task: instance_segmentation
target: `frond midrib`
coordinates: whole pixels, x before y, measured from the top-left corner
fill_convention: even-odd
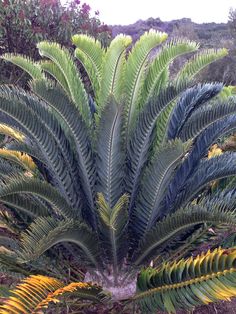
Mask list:
[[[155,204],[156,204],[158,200],[160,200],[159,196],[160,188],[163,182],[167,177],[167,173],[169,173],[171,171],[172,167],[180,158],[180,156],[177,156],[168,166],[163,174],[160,183],[159,181],[158,189],[156,189],[153,200],[152,204],[152,208],[155,209],[156,208]],[[149,230],[151,228],[152,222],[154,218],[155,210],[153,210],[150,215],[149,218],[146,230]]]
[[[179,283],[163,285],[159,287],[147,290],[147,291],[139,293],[131,299],[136,300],[144,298],[156,293],[161,292],[165,292],[170,290],[182,288],[194,284],[200,283],[204,281],[212,280],[212,279],[217,277],[224,276],[231,273],[236,272],[236,268],[232,267],[228,269],[226,269],[223,271],[213,272],[209,274],[193,278],[193,279],[183,281]]]
[[[112,199],[111,195],[112,187],[112,183],[113,175],[112,177],[113,169],[112,170],[113,166],[112,160],[113,160],[112,156],[113,154],[113,150],[112,148],[114,144],[113,145],[114,139],[114,133],[119,115],[119,110],[117,110],[115,118],[113,122],[109,138],[109,148],[108,165],[109,165],[108,172],[109,173],[107,178],[108,180],[107,184],[109,193],[109,204],[112,204]]]

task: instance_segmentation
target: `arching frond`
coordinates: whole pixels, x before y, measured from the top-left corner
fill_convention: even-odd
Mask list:
[[[100,42],[91,37],[81,34],[76,35],[72,36],[72,40],[73,44],[77,47],[75,50],[75,55],[83,65],[91,81],[96,98],[97,99],[99,94],[99,90],[101,86],[102,74],[102,68],[103,60],[105,53],[104,49],[102,49]]]
[[[173,100],[173,101],[169,103],[167,107],[161,112],[156,121],[156,128],[154,136],[153,145],[153,150],[156,151],[160,150],[168,142],[167,135],[168,124],[171,113],[176,103],[176,100]]]
[[[130,205],[132,209],[134,200],[136,195],[140,177],[141,172],[143,167],[147,160],[147,154],[149,150],[152,143],[152,139],[153,131],[155,127],[156,121],[158,117],[164,109],[168,107],[179,94],[183,87],[176,88],[172,86],[168,86],[156,99],[152,99],[145,107],[143,111],[139,115],[136,127],[128,145],[128,160],[129,164],[128,166],[127,187],[127,191],[131,194]]]
[[[29,57],[20,55],[11,53],[13,54],[8,53],[10,54],[5,54],[1,56],[1,58],[12,63],[16,65],[25,71],[34,79],[43,79],[44,77],[44,76],[39,65],[35,62],[30,59]]]
[[[37,145],[32,144],[34,143],[20,142],[13,141],[11,142],[6,144],[6,149],[14,151],[16,151],[24,153],[38,160],[44,164],[46,163],[45,160],[44,155],[43,157],[42,153]]]
[[[236,296],[236,290],[235,286],[236,278],[236,249],[223,249],[219,248],[211,252],[203,253],[194,258],[192,257],[188,259],[180,261],[176,263],[170,263],[164,264],[160,269],[153,269],[149,268],[142,271],[138,278],[137,287],[137,293],[134,297],[133,300],[139,303],[142,309],[143,313],[156,313],[157,310],[166,311],[169,313],[176,313],[176,309],[192,309],[199,305],[206,304],[220,300],[230,300],[230,298]]]
[[[22,133],[15,129],[8,126],[9,125],[4,124],[0,124],[0,133],[11,137],[20,142],[23,142],[25,140],[25,136]]]
[[[66,198],[68,202],[74,206],[78,207],[79,199],[78,194],[78,190],[75,191],[78,180],[74,175],[77,170],[74,162],[73,155],[68,148],[68,141],[61,129],[58,123],[47,108],[43,105],[39,99],[32,95],[28,95],[16,88],[12,88],[2,87],[0,91],[0,97],[1,101],[0,106],[0,110],[23,126],[28,131],[30,137],[40,149],[49,170],[51,170],[61,192]],[[68,172],[65,173],[64,170],[66,164]],[[71,184],[72,181],[76,184]]]
[[[114,39],[107,50],[105,55],[103,59],[102,73],[101,80],[101,86],[100,90],[99,101],[98,99],[100,109],[103,109],[109,99],[110,95],[114,96],[115,100],[119,103],[122,95],[122,88],[125,62],[126,48],[131,44],[132,40],[130,36],[126,36],[121,34]]]
[[[78,167],[76,176],[80,178],[81,183],[81,190],[83,190],[89,205],[90,212],[89,216],[93,226],[96,219],[93,211],[94,207],[95,191],[95,166],[94,155],[90,136],[90,132],[81,118],[78,112],[71,103],[66,96],[62,91],[57,85],[51,85],[50,82],[40,81],[32,81],[31,85],[34,91],[49,103],[50,106],[58,113],[65,123],[69,132],[71,140],[71,146],[75,151],[75,157],[77,161],[79,167]],[[78,183],[76,187],[78,191]]]
[[[193,146],[193,148],[178,169],[173,180],[170,184],[165,198],[164,209],[166,213],[170,212],[173,210],[177,195],[181,192],[184,185],[186,181],[191,175],[200,162],[202,158],[206,155],[208,150],[212,144],[214,144],[219,137],[224,135],[236,129],[236,115],[232,115],[232,116],[222,119],[213,123],[202,132],[197,138]]]
[[[191,138],[193,138],[200,134],[201,130],[202,131],[211,124],[217,120],[218,120],[228,115],[232,114],[236,112],[236,99],[234,98],[230,98],[224,103],[219,103],[212,105],[205,106],[201,107],[193,113],[183,126],[183,127],[179,135],[182,140],[185,141]]]
[[[207,184],[213,181],[217,180],[231,176],[236,175],[236,153],[225,153],[203,161],[195,168],[190,178],[186,182],[182,190],[178,195],[174,201],[175,207],[181,206],[192,200],[203,188]]]
[[[90,126],[91,120],[88,99],[81,79],[77,69],[68,51],[60,46],[59,44],[47,42],[41,42],[37,44],[38,49],[40,54],[48,58],[54,62],[60,70],[64,77],[67,83],[68,87],[70,91],[70,95],[73,101],[79,110],[86,124]]]
[[[18,212],[21,212],[28,215],[28,216],[36,218],[36,217],[41,216],[48,216],[48,215],[53,212],[46,205],[39,202],[38,201],[38,200],[26,195],[13,194],[11,195],[7,195],[0,198],[0,201],[6,205],[9,206]]]
[[[179,233],[184,231],[196,225],[203,223],[209,223],[217,225],[223,223],[228,225],[235,226],[236,222],[236,211],[228,208],[227,204],[218,200],[212,200],[207,203],[203,203],[198,205],[190,205],[184,209],[180,209],[165,218],[157,223],[147,234],[145,238],[140,243],[136,257],[134,261],[136,265],[140,265],[146,261],[150,261],[152,259],[153,255],[156,256],[160,253],[162,249],[162,245],[168,241]]]
[[[36,259],[46,251],[58,243],[68,242],[75,243],[80,249],[81,264],[90,265],[99,269],[101,264],[99,266],[99,247],[95,236],[92,232],[86,225],[72,219],[64,220],[56,220],[52,217],[38,217],[23,234],[21,238],[21,248],[18,253],[19,261],[25,263]]]
[[[52,205],[56,207],[55,211],[59,211],[60,214],[66,217],[78,216],[80,212],[78,208],[77,209],[73,209],[68,205],[66,201],[56,189],[48,183],[35,178],[23,176],[16,177],[9,177],[5,183],[1,183],[0,188],[0,200],[2,196],[4,202],[4,197],[10,196],[15,194],[19,194],[23,193],[32,195],[36,195],[44,199]]]
[[[198,108],[218,94],[224,85],[217,83],[214,84],[208,84],[198,85],[190,88],[183,93],[175,106],[172,111],[168,125],[168,138],[169,140],[173,139],[178,138],[181,131],[185,123],[191,115],[194,110]]]
[[[18,164],[24,169],[30,172],[30,173],[34,173],[36,171],[37,167],[32,158],[28,155],[24,153],[18,152],[20,151],[16,151],[5,149],[0,149],[0,158],[3,158],[9,160]]]
[[[193,79],[195,75],[199,72],[204,68],[213,62],[226,56],[228,53],[227,49],[222,48],[224,49],[219,49],[217,50],[213,49],[203,50],[197,54],[184,65],[181,69],[177,75],[175,80],[178,84],[182,82],[187,80],[189,81]]]
[[[147,72],[142,92],[141,99],[141,103],[145,105],[149,99],[153,96],[155,89],[156,85],[159,84],[160,79],[163,72],[170,64],[175,58],[184,54],[196,51],[199,48],[197,43],[186,40],[181,39],[177,40],[173,40],[169,42],[164,46],[160,52],[154,59],[148,69]]]
[[[145,170],[142,180],[142,185],[139,192],[137,196],[137,201],[133,214],[131,228],[134,232],[136,240],[141,236],[143,237],[147,231],[151,228],[156,221],[159,216],[160,204],[165,193],[168,185],[173,176],[173,173],[175,169],[180,162],[185,152],[185,148],[181,141],[175,141],[177,142],[170,143],[156,154],[151,162]]]
[[[51,302],[56,303],[60,302],[61,295],[62,296],[74,295],[77,299],[86,300],[97,303],[101,303],[107,295],[103,292],[101,287],[87,283],[77,282],[66,284],[54,278],[40,275],[33,275],[23,280],[11,293],[13,294],[3,303],[5,304],[0,307],[0,313],[5,314],[9,313],[16,314],[22,313],[27,314],[35,314],[47,309]]]
[[[148,63],[148,59],[149,55],[153,48],[154,48],[167,39],[168,34],[159,32],[152,30],[148,31],[150,32],[145,32],[136,43],[129,55],[127,60],[125,76],[125,82],[126,104],[125,112],[126,114],[126,121],[127,131],[126,129],[127,136],[130,134],[136,113],[141,95],[141,91],[144,83],[145,71]]]
[[[107,105],[103,110],[98,132],[97,151],[97,160],[98,178],[97,191],[103,194],[108,204],[108,206],[112,208],[122,194],[124,186],[124,165],[125,161],[124,150],[122,146],[121,121],[122,121],[122,108],[116,103],[114,99],[110,99],[109,103]]]
[[[112,209],[101,194],[99,192],[97,202],[98,212],[100,219],[100,229],[102,241],[108,260],[112,263],[115,279],[117,282],[118,272],[122,262],[122,258],[126,255],[128,249],[126,244],[127,238],[128,207],[128,202],[129,198],[127,194],[122,195]]]
[[[68,84],[64,75],[61,71],[61,70],[57,65],[57,64],[53,62],[48,60],[43,60],[45,61],[41,61],[40,64],[41,69],[48,73],[58,82],[68,95],[70,95],[70,92]]]

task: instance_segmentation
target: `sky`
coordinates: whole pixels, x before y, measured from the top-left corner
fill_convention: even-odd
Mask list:
[[[191,20],[198,23],[209,22],[227,22],[230,7],[236,8],[236,0],[85,0],[80,2],[85,2],[90,5],[93,11],[99,10],[100,14],[100,18],[104,23],[112,25],[116,24],[120,24],[124,25],[133,23],[140,19],[144,20],[150,17],[156,18],[160,17],[162,21],[167,21],[175,19],[180,19],[184,17],[193,19]]]

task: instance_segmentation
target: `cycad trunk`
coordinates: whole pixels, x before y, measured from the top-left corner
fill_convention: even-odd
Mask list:
[[[121,271],[116,280],[114,276],[111,272],[111,274],[106,274],[100,275],[102,274],[98,272],[90,273],[92,272],[87,272],[84,279],[85,282],[89,282],[96,283],[99,285],[103,286],[104,290],[111,292],[113,301],[119,301],[128,299],[134,295],[136,290],[136,287],[137,275],[129,276],[131,274],[127,273],[127,274]],[[115,282],[116,281],[119,283],[115,284]]]

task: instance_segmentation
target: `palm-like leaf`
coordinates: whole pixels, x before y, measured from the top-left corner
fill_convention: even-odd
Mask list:
[[[133,120],[135,116],[135,112],[138,108],[136,107],[138,106],[141,94],[141,89],[144,83],[144,76],[148,61],[149,55],[153,48],[154,48],[164,41],[167,37],[167,33],[159,33],[151,30],[140,37],[139,41],[137,41],[134,47],[128,57],[126,66],[125,79],[125,85],[127,98],[126,103],[126,116],[127,130],[127,134],[129,134],[132,126]]]
[[[174,263],[165,264],[159,269],[151,269],[149,268],[141,273],[138,279],[138,293],[134,298],[140,305],[144,313],[156,313],[157,309],[171,313],[175,313],[175,309],[192,309],[198,305],[205,304],[219,300],[228,300],[235,295],[236,272],[235,265],[236,254],[235,249],[217,249],[212,252],[209,251],[205,254],[200,255],[195,258],[191,258]]]
[[[32,195],[36,195],[44,199],[48,202],[53,206],[55,206],[61,215],[67,217],[79,216],[79,207],[76,211],[71,208],[66,201],[60,194],[56,189],[46,182],[34,178],[23,176],[19,176],[17,177],[10,177],[5,179],[5,182],[0,183],[0,198],[12,195],[19,193],[24,193]]]
[[[228,54],[227,49],[220,49],[218,50],[211,49],[200,52],[196,55],[189,61],[185,64],[179,72],[176,78],[176,82],[179,83],[186,80],[192,80],[196,74],[208,65],[215,61],[216,60],[221,58],[227,55]]]
[[[35,164],[30,156],[24,153],[22,153],[18,151],[13,151],[6,149],[0,149],[0,157],[7,159],[18,164],[23,168],[31,173],[35,172],[36,168],[36,164]]]
[[[125,194],[122,196],[120,198],[114,206],[115,207],[111,208],[105,199],[103,195],[99,193],[97,202],[100,219],[102,240],[104,244],[106,253],[108,257],[108,260],[111,260],[114,267],[114,272],[115,280],[117,283],[118,271],[121,266],[122,260],[127,252],[127,246],[125,249],[125,243],[127,240],[127,233],[128,213],[127,209],[128,205],[128,196]]]
[[[0,133],[11,137],[20,142],[23,142],[25,140],[25,136],[21,133],[15,129],[8,126],[4,124],[0,124]]]
[[[229,210],[226,204],[221,203],[217,199],[218,203],[213,201],[208,203],[191,206],[178,210],[157,223],[147,234],[140,244],[137,255],[135,263],[138,265],[143,262],[157,256],[162,250],[162,245],[180,232],[182,232],[187,229],[204,222],[207,223],[218,224],[225,223],[229,225],[235,225],[236,221],[236,215],[235,211]]]
[[[88,104],[88,99],[81,79],[74,63],[70,56],[69,52],[65,49],[62,49],[58,44],[54,43],[44,42],[38,43],[38,48],[41,55],[46,57],[52,60],[56,65],[61,72],[61,75],[63,75],[65,80],[67,83],[71,98],[79,109],[82,116],[87,125],[91,124],[90,123],[90,114]]]
[[[174,59],[183,54],[193,52],[199,47],[195,42],[191,42],[186,40],[175,40],[170,42],[164,46],[160,53],[156,56],[154,60],[148,69],[144,83],[142,94],[142,99],[141,104],[145,104],[154,94],[157,87],[160,83],[162,73],[170,64]]]
[[[114,99],[111,99],[108,104],[104,109],[100,123],[100,126],[98,132],[97,152],[98,186],[98,191],[103,193],[108,204],[112,208],[115,204],[121,195],[123,191],[124,182],[124,154],[122,144],[121,128],[122,112],[122,108],[118,106]]]
[[[4,54],[1,58],[12,63],[16,65],[25,71],[34,79],[42,79],[44,76],[39,65],[37,64],[32,60],[25,56],[25,57],[21,55],[15,54]]]
[[[181,161],[181,158],[183,158],[185,151],[184,145],[179,141],[171,143],[166,147],[165,147],[156,154],[150,164],[146,169],[144,173],[144,177],[142,180],[142,186],[139,193],[137,197],[137,203],[135,208],[133,212],[134,217],[133,219],[132,228],[137,236],[144,236],[150,228],[157,220],[160,215],[159,211],[160,207],[160,203],[168,185],[173,175],[174,170]]]
[[[103,59],[103,63],[101,81],[101,85],[99,97],[98,101],[101,108],[105,106],[110,96],[113,95],[116,101],[119,102],[121,96],[121,84],[123,83],[123,79],[125,62],[126,48],[130,45],[132,40],[130,36],[119,35],[112,41],[110,46],[107,51]]]
[[[85,35],[79,34],[81,35],[73,35],[72,40],[73,44],[76,45],[75,55],[83,65],[89,77],[93,87],[96,97],[98,97],[100,86],[101,88],[102,74],[102,69],[103,59],[105,55],[105,51],[102,48],[100,42],[91,37]]]
[[[99,257],[99,252],[95,241],[94,236],[87,226],[78,222],[72,220],[65,220],[57,221],[51,217],[39,217],[32,223],[27,231],[23,234],[21,242],[22,248],[18,253],[19,259],[21,262],[25,262],[36,259],[47,250],[58,243],[67,242],[75,243],[81,249],[81,253],[83,261],[86,265],[86,262],[91,263],[94,267],[99,267],[98,263]]]
[[[35,275],[23,280],[12,292],[12,295],[5,301],[4,305],[1,306],[0,311],[1,314],[11,313],[16,314],[16,313],[35,314],[47,309],[51,302],[55,303],[59,302],[59,298],[64,295],[73,295],[82,300],[90,300],[90,302],[101,303],[106,296],[103,292],[101,287],[87,283],[82,283],[82,282],[66,284],[56,279],[55,278],[37,275],[36,277]]]

